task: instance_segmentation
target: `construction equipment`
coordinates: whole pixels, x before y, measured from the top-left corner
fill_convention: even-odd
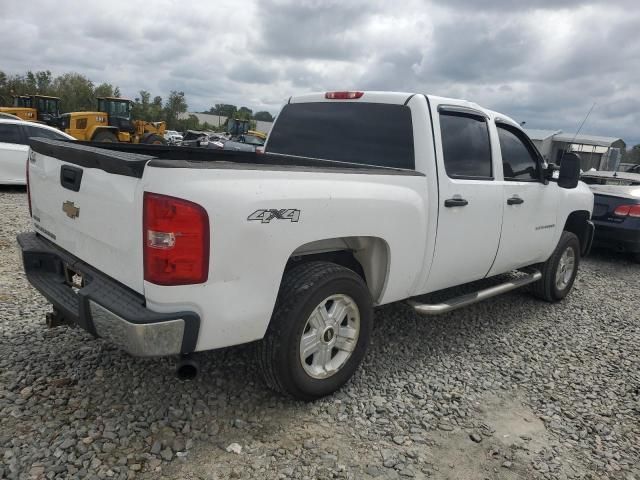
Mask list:
[[[227,126],[226,131],[231,134],[232,138],[236,138],[246,134],[252,135],[261,139],[266,140],[267,136],[264,132],[259,131],[250,129],[250,120],[229,117],[227,121]]]
[[[77,139],[86,141],[107,142],[141,143],[150,144],[165,144],[164,134],[166,127],[166,122],[149,122],[141,120],[132,120],[131,115],[132,100],[114,97],[98,97],[98,111],[92,112],[74,112],[61,115],[60,120],[60,128]]]
[[[9,107],[0,107],[0,112],[7,113],[15,115],[24,120],[29,121],[40,122],[55,126],[60,113],[59,108],[60,102],[60,98],[51,96],[41,95],[17,95],[13,97],[13,106]]]

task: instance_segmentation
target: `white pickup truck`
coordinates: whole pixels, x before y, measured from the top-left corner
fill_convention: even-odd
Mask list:
[[[180,355],[179,367],[184,376],[197,372],[191,353],[256,341],[257,361],[270,387],[307,401],[334,392],[354,374],[367,349],[376,306],[406,300],[421,314],[438,314],[531,283],[534,294],[550,302],[561,300],[572,288],[581,256],[589,250],[593,235],[591,191],[578,181],[579,163],[572,153],[564,157],[557,180],[516,121],[470,102],[420,94],[377,92],[330,92],[291,97],[278,116],[262,155],[164,146],[96,145],[40,139],[33,140],[28,165],[28,191],[34,231],[18,235],[28,280],[55,306],[49,324],[74,323],[138,356]],[[517,270],[508,280],[436,303],[427,303],[418,296]]]

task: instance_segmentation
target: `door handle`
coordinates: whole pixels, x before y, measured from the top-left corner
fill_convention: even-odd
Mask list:
[[[68,165],[62,165],[60,172],[60,182],[61,186],[72,191],[79,192],[83,171],[81,168],[75,167]]]
[[[519,197],[514,196],[507,199],[507,204],[509,205],[513,205],[525,203],[523,199]]]
[[[460,198],[451,198],[453,199],[449,199],[445,200],[444,205],[446,207],[460,207],[468,205],[468,201],[464,199]]]

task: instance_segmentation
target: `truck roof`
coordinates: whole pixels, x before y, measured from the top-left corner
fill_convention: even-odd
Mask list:
[[[294,103],[328,102],[334,101],[345,102],[361,102],[382,103],[402,105],[406,105],[413,96],[423,94],[408,92],[374,91],[330,91],[326,92],[316,92],[294,96],[290,97],[287,103],[293,104]],[[490,118],[499,120],[522,129],[518,122],[505,115],[483,107],[473,102],[462,99],[458,99],[424,94],[428,98],[435,100],[439,103],[449,103],[453,105],[463,106],[483,112]],[[341,94],[358,94],[354,98],[341,98],[338,100],[327,98],[327,95],[336,93]]]

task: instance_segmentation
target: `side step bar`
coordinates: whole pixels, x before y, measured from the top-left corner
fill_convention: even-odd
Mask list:
[[[481,301],[510,291],[535,282],[541,279],[542,275],[540,271],[529,271],[527,275],[495,286],[472,293],[453,298],[445,302],[436,304],[431,304],[421,303],[414,300],[407,300],[407,303],[412,306],[417,313],[424,315],[436,315],[446,313],[462,307],[470,305]]]

